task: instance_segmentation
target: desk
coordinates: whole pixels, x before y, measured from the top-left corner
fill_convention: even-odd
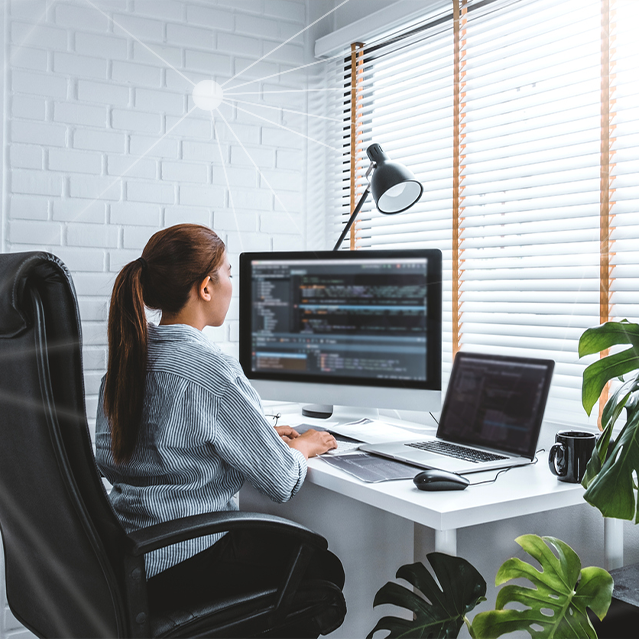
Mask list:
[[[427,528],[435,531],[434,549],[449,554],[457,554],[457,530],[477,525],[584,504],[581,485],[560,482],[549,472],[546,453],[542,453],[537,464],[511,470],[499,477],[496,483],[469,487],[465,490],[439,493],[418,491],[410,480],[367,484],[317,459],[309,460],[308,476],[299,494],[285,505],[273,504],[249,487],[243,488],[240,497],[240,509],[275,513],[302,523],[326,536],[330,547],[342,560],[348,578],[344,590],[349,612],[345,624],[330,637],[350,639],[366,636],[378,618],[389,611],[373,612],[372,603],[375,593],[385,582],[394,579],[398,566],[415,561],[424,561],[424,548],[429,545]],[[557,428],[545,424],[539,446],[548,450]],[[494,477],[495,471],[469,476],[472,482]],[[299,423],[299,416],[284,415],[281,423]],[[400,421],[382,418],[390,423],[401,425]],[[606,544],[618,553],[620,549],[614,544]]]

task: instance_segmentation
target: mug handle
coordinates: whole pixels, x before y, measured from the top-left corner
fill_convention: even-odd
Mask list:
[[[564,476],[567,474],[566,453],[564,446],[560,443],[555,443],[551,448],[549,452],[548,461],[549,467],[552,473],[557,476]]]

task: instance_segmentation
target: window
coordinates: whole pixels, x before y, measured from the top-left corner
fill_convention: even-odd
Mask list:
[[[333,147],[342,149],[338,199],[333,200],[333,234],[336,238],[352,207],[352,193],[362,193],[368,163],[364,150],[375,141],[394,159],[407,165],[424,185],[424,196],[412,209],[397,216],[382,216],[370,201],[359,215],[353,248],[440,247],[444,256],[444,380],[457,349],[550,358],[557,362],[546,417],[573,425],[590,423],[581,406],[581,375],[586,362],[577,359],[578,338],[586,328],[611,319],[639,320],[639,46],[636,35],[639,25],[639,2],[632,0],[456,0],[398,31],[354,47],[333,67],[332,83],[345,89],[333,101],[333,115],[343,118],[343,127],[334,129]]]

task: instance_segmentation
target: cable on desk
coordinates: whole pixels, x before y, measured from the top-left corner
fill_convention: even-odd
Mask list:
[[[510,468],[506,468],[501,470],[497,473],[493,479],[474,483],[467,484],[470,486],[473,486],[491,483],[494,483],[500,475],[511,470],[512,468],[511,466]]]
[[[503,469],[498,472],[493,479],[474,483],[470,483],[469,486],[473,486],[490,483],[494,483],[500,475],[513,469],[514,468],[520,468],[517,466],[511,467]],[[539,461],[537,455],[542,452],[546,452],[543,448],[536,451],[535,456],[531,464],[535,464]]]

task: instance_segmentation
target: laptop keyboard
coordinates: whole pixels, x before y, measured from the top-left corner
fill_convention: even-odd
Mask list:
[[[445,442],[437,441],[429,441],[427,442],[420,442],[405,444],[407,446],[426,451],[433,452],[447,456],[461,459],[467,461],[477,463],[503,460],[508,459],[507,457],[474,449],[470,449]]]

